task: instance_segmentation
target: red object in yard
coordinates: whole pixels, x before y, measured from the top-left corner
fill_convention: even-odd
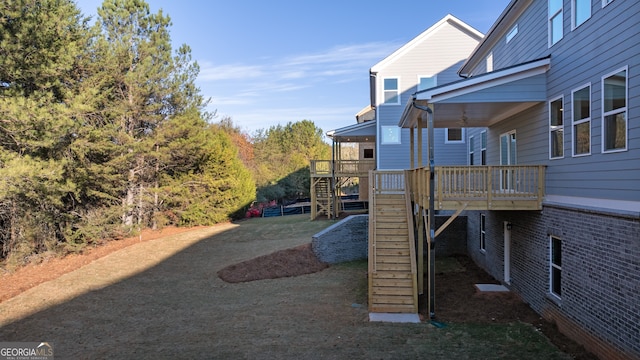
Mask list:
[[[261,216],[261,212],[259,209],[251,207],[246,213],[246,218],[256,217],[260,217]]]

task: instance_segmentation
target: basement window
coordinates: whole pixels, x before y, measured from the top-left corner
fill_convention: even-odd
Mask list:
[[[561,277],[562,271],[562,258],[561,239],[552,235],[550,237],[550,290],[551,294],[559,298],[561,297],[562,289]]]

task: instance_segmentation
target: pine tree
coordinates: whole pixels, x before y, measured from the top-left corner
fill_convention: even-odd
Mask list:
[[[6,256],[11,250],[16,250],[16,257],[21,259],[31,254],[54,249],[64,242],[65,233],[74,217],[68,212],[69,201],[77,186],[66,175],[72,161],[69,150],[75,139],[78,126],[75,116],[80,110],[75,99],[77,86],[82,80],[79,70],[87,60],[83,52],[89,42],[89,34],[86,22],[72,1],[58,0],[17,0],[4,3],[0,10],[0,180],[0,241],[2,245],[2,255]]]

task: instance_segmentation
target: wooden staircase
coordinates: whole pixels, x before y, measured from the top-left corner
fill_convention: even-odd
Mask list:
[[[418,298],[416,262],[412,217],[408,215],[411,209],[404,191],[390,191],[386,192],[374,187],[370,195],[369,252],[369,311],[373,313],[418,313]]]
[[[329,219],[332,215],[332,194],[331,177],[318,177],[316,178],[312,178],[311,195],[311,219],[315,219],[318,215],[325,214]]]

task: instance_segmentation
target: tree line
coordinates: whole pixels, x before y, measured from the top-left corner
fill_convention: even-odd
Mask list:
[[[227,118],[216,123],[215,115],[206,111],[208,100],[203,97],[195,83],[200,70],[187,44],[173,49],[169,33],[171,18],[161,11],[154,14],[144,0],[104,0],[94,22],[82,14],[73,0],[9,0],[0,5],[0,258],[7,265],[18,265],[47,254],[72,252],[106,239],[117,239],[140,229],[167,226],[211,225],[240,215],[255,200],[272,200],[306,195],[309,191],[308,170],[309,158],[328,158],[329,149],[322,139],[322,131],[309,120],[277,126],[248,135]]]

